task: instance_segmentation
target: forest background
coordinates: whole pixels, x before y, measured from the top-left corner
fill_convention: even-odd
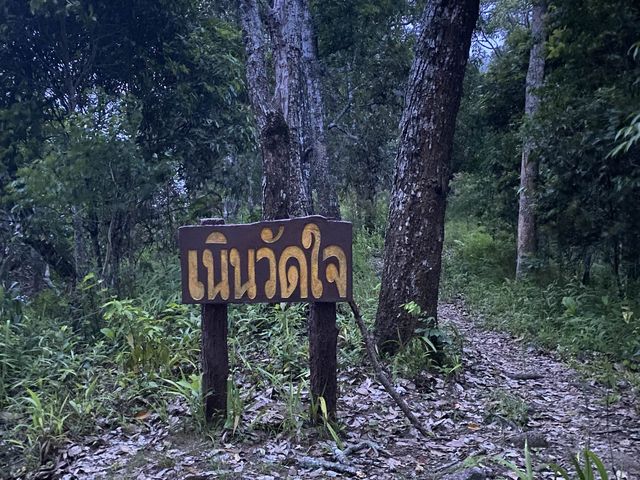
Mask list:
[[[236,3],[199,0],[159,1],[4,1],[0,3],[0,318],[0,411],[4,417],[0,440],[8,457],[36,463],[43,444],[91,431],[97,420],[115,425],[142,404],[159,409],[177,393],[192,403],[196,428],[203,428],[198,415],[199,311],[178,303],[179,282],[176,235],[177,227],[218,215],[231,224],[261,219],[262,169],[257,130],[247,87],[242,28]],[[525,115],[525,86],[532,44],[532,4],[522,0],[483,1],[465,76],[452,153],[441,293],[444,298],[460,297],[491,324],[591,364],[594,373],[610,375],[637,371],[640,360],[639,280],[640,272],[640,46],[640,7],[632,0],[549,0],[545,17],[545,74],[536,115]],[[423,2],[329,0],[310,4],[316,36],[332,190],[337,193],[341,217],[354,223],[355,299],[372,322],[378,301],[384,235],[405,91]],[[232,364],[240,370],[244,353],[269,338],[270,363],[254,375],[277,379],[280,387],[308,378],[305,349],[299,345],[305,317],[302,307],[266,313],[263,307],[236,308],[231,318]],[[533,141],[538,170],[533,202],[537,223],[537,248],[527,263],[527,274],[516,279],[516,239],[523,140]],[[340,311],[340,365],[359,363],[364,355],[359,335],[346,311]],[[431,365],[433,354],[420,343],[410,343],[391,360],[395,372],[409,375]],[[289,320],[300,330],[291,334]],[[427,335],[447,335],[434,329]]]

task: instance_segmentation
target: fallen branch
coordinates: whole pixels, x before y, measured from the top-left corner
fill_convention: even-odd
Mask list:
[[[383,451],[380,446],[373,442],[369,440],[365,440],[350,446],[342,450],[337,447],[333,448],[334,455],[337,461],[343,464],[349,463],[348,456],[361,450],[367,447],[375,451],[377,455],[381,451],[388,456],[388,453]]]
[[[352,310],[354,317],[362,335],[369,358],[378,380],[400,408],[411,423],[421,434],[427,437],[434,436],[433,432],[422,424],[413,413],[405,401],[400,396],[393,386],[391,382],[384,372],[383,368],[379,361],[377,353],[375,349],[374,342],[364,322],[357,305],[354,301],[350,301],[349,304]]]
[[[339,463],[329,461],[322,459],[318,459],[310,457],[301,457],[296,459],[299,464],[304,467],[311,468],[320,468],[354,476],[358,474],[358,470],[353,467]]]

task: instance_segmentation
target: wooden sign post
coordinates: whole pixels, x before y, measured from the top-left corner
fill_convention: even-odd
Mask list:
[[[307,302],[312,303],[309,325],[311,392],[314,399],[323,396],[329,415],[335,416],[337,397],[337,351],[336,302],[352,300],[352,226],[350,222],[332,221],[320,216],[306,217],[238,225],[225,225],[220,219],[206,219],[198,226],[184,226],[179,229],[183,303],[202,303],[202,353],[203,379],[202,384],[207,421],[217,414],[225,415],[226,411],[228,364],[227,329],[227,303],[250,303]]]

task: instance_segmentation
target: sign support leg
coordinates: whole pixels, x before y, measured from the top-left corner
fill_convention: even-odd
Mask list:
[[[310,304],[309,331],[309,348],[311,383],[311,393],[317,410],[312,413],[316,415],[315,421],[321,419],[322,414],[318,398],[323,397],[327,406],[327,412],[330,419],[335,419],[337,399],[337,344],[338,330],[336,324],[336,303],[317,302]]]
[[[227,304],[202,304],[201,326],[202,340],[201,346],[202,364],[202,389],[205,419],[208,423],[216,419],[225,419],[227,407],[227,383],[229,372],[228,349],[227,337],[228,335]],[[201,219],[201,225],[223,225],[225,220],[217,219]]]
[[[202,390],[204,401],[204,410],[206,422],[211,422],[215,417],[224,418],[227,410],[227,382],[229,371],[227,336],[228,332],[227,317],[227,305],[204,304],[202,308]]]

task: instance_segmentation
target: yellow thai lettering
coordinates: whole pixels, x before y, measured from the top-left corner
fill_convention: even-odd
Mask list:
[[[308,270],[306,256],[301,248],[294,246],[288,246],[283,251],[280,257],[278,267],[281,295],[284,298],[289,298],[298,286],[300,290],[300,298],[308,298]],[[298,263],[287,267],[287,262],[291,259],[295,260]]]
[[[338,261],[338,267],[333,263],[331,263],[326,266],[325,273],[327,280],[331,283],[335,283],[340,297],[346,297],[347,291],[347,260],[343,249],[336,245],[330,245],[323,249],[323,260],[327,260],[329,258],[336,258]]]
[[[269,263],[269,278],[265,282],[264,286],[265,296],[269,299],[273,298],[276,294],[277,278],[277,268],[276,257],[274,251],[269,248],[263,247],[258,249],[256,254],[257,262],[263,259],[267,259]]]
[[[242,283],[241,279],[242,275],[241,261],[238,249],[232,248],[230,251],[230,262],[234,269],[234,299],[241,299],[245,292],[250,299],[255,299],[257,291],[255,277],[255,249],[249,249],[247,253],[247,282]]]
[[[311,254],[311,263],[310,267],[311,273],[311,289],[312,293],[315,298],[321,298],[323,291],[323,284],[319,277],[319,255],[321,239],[321,233],[318,225],[311,223],[304,226],[302,234],[302,244],[305,249],[310,249],[313,243],[313,248]]]
[[[226,249],[220,250],[220,262],[221,280],[216,285],[215,278],[214,259],[211,250],[205,249],[203,252],[203,263],[207,271],[207,298],[211,300],[215,299],[218,294],[224,300],[228,300],[230,292],[228,277],[228,253]]]
[[[196,250],[188,250],[188,285],[189,293],[193,300],[201,300],[204,296],[204,285],[198,278],[198,258]]]

